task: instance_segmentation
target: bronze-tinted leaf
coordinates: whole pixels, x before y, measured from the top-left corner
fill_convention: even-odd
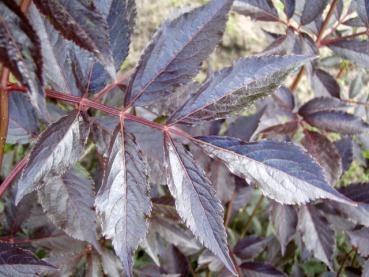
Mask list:
[[[215,196],[215,192],[203,170],[198,168],[194,162],[191,155],[187,152],[181,144],[175,142],[167,135],[165,138],[165,145],[166,157],[168,165],[168,185],[171,193],[176,201],[176,208],[179,214],[189,228],[205,247],[212,251],[235,276],[236,271],[233,263],[228,251],[225,229],[223,223],[223,208],[220,202]]]
[[[144,239],[148,229],[147,217],[151,214],[151,202],[148,194],[149,188],[149,183],[147,173],[147,166],[142,154],[138,147],[134,136],[121,124],[116,129],[112,138],[109,151],[108,160],[105,169],[103,181],[95,201],[97,211],[101,218],[103,234],[108,238],[112,239],[113,246],[117,254],[123,263],[125,271],[128,276],[132,276],[133,262],[132,256],[139,244]]]
[[[16,198],[16,204],[27,194],[43,185],[47,177],[61,175],[77,162],[81,155],[89,133],[89,124],[86,119],[84,114],[76,110],[58,121],[50,125],[39,137],[37,142],[32,149],[26,166],[18,183],[18,188]]]
[[[17,79],[28,88],[32,105],[38,110],[41,115],[47,119],[47,113],[45,103],[44,94],[42,86],[42,59],[40,42],[36,33],[25,16],[17,5],[15,1],[11,0],[4,0],[0,2],[0,61],[8,68],[9,68]]]
[[[200,68],[201,62],[206,59],[216,46],[224,31],[228,12],[232,4],[233,0],[212,0],[208,4],[185,13],[171,21],[164,23],[157,32],[155,36],[143,54],[129,85],[125,101],[125,106],[136,105],[145,105],[163,99],[173,92],[175,88],[187,82],[196,75]]]

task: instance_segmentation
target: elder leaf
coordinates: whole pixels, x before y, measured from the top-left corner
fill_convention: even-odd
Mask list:
[[[326,110],[313,113],[304,116],[304,120],[311,125],[326,131],[339,133],[345,135],[353,135],[362,133],[369,132],[369,124],[360,118],[354,115],[345,112],[339,111]]]
[[[242,259],[250,259],[254,258],[260,254],[265,248],[270,240],[269,238],[264,238],[256,236],[249,236],[243,238],[238,241],[233,250],[235,255]]]
[[[358,253],[362,256],[364,257],[368,257],[369,255],[369,229],[364,227],[358,230],[350,231],[346,233],[349,237],[352,245],[358,249]]]
[[[89,133],[89,124],[86,119],[84,114],[76,110],[52,124],[40,135],[29,156],[27,165],[24,169],[20,178],[17,184],[18,186],[15,202],[18,204],[21,199],[27,194],[33,191],[42,185],[46,177],[61,175],[77,162],[81,155]]]
[[[295,0],[282,0],[282,1],[284,4],[284,11],[287,16],[287,18],[291,18],[293,15],[295,11]]]
[[[148,195],[149,185],[147,173],[147,167],[142,154],[137,145],[134,136],[130,133],[122,125],[117,127],[111,141],[108,158],[108,162],[106,163],[104,176],[101,187],[95,199],[95,204],[97,211],[101,218],[102,225],[102,229],[104,236],[112,240],[113,246],[117,254],[120,258],[124,266],[127,275],[132,276],[133,261],[132,256],[134,252],[140,243],[144,239],[148,229],[147,217],[151,214],[151,202]]]
[[[223,208],[220,201],[215,196],[215,192],[208,178],[206,177],[205,172],[197,167],[191,155],[185,150],[181,144],[175,142],[167,135],[165,138],[165,151],[168,168],[168,186],[171,193],[175,199],[176,208],[178,213],[195,236],[199,239],[201,243],[215,254],[234,275],[236,275],[236,271],[233,263],[228,251],[225,229],[223,223]]]
[[[111,50],[115,71],[119,71],[122,64],[128,54],[129,50],[131,35],[133,31],[134,21],[136,13],[136,6],[134,0],[99,0],[95,2],[96,6],[106,19],[108,25]],[[109,73],[105,71],[104,67],[100,64],[96,64],[93,68],[91,78],[90,90],[93,92],[103,89],[111,80]]]
[[[280,203],[273,202],[271,212],[271,221],[273,225],[275,232],[277,238],[280,243],[282,256],[284,256],[286,249],[287,244],[291,241],[293,236],[295,233],[298,220],[296,211],[293,206],[284,205],[278,204]]]
[[[327,0],[322,0],[318,1],[312,0],[306,0],[305,3],[302,13],[300,21],[302,25],[305,25],[310,23],[313,21],[321,14],[328,2]]]
[[[330,48],[336,53],[344,58],[349,60],[361,67],[368,69],[369,67],[369,44],[367,40],[356,40],[352,39],[352,40],[347,39],[347,40],[340,41],[330,44],[329,47]]]
[[[317,97],[307,102],[299,108],[298,113],[303,117],[309,114],[317,112],[329,110],[344,111],[348,109],[348,106],[343,102],[338,99],[330,97]]]
[[[302,144],[307,150],[317,161],[323,169],[327,178],[329,184],[333,186],[337,183],[342,174],[342,166],[340,154],[335,146],[329,139],[322,135],[316,132],[305,130],[303,139]]]
[[[305,205],[300,207],[299,214],[299,229],[302,234],[302,239],[307,249],[313,253],[314,257],[322,261],[326,264],[332,269],[332,261],[335,243],[335,236],[334,232],[329,225],[328,221],[324,216],[318,209],[311,205]]]
[[[237,12],[246,16],[250,16],[251,18],[255,20],[266,21],[277,21],[279,20],[278,13],[271,0],[236,0],[234,6],[234,10]]]
[[[0,60],[12,73],[18,80],[28,88],[32,105],[34,106],[43,117],[47,118],[46,106],[42,86],[42,59],[40,42],[36,33],[29,22],[27,18],[17,5],[15,1],[11,0],[5,0],[0,2]]]
[[[53,223],[73,238],[88,241],[97,247],[96,220],[95,211],[93,211],[94,195],[93,191],[94,185],[93,181],[86,171],[86,170],[81,167],[77,167],[68,171],[64,175],[48,178],[45,184],[38,192],[39,201],[47,215]]]
[[[341,159],[343,173],[347,171],[351,165],[353,160],[353,143],[351,138],[349,137],[345,137],[335,142],[335,145],[340,155]]]
[[[272,94],[273,97],[280,106],[286,109],[291,111],[294,109],[295,105],[295,100],[293,95],[291,91],[287,88],[282,86],[278,89]]]
[[[311,59],[311,57],[303,56],[294,56],[264,56],[245,58],[238,60],[233,66],[218,71],[201,86],[195,95],[191,98],[171,116],[168,122],[172,124],[178,122],[195,123],[199,121],[219,119],[225,117],[231,113],[242,111],[256,100],[267,95],[280,86],[289,73]]]
[[[9,91],[9,123],[7,137],[7,143],[16,144],[24,144],[28,143],[37,135],[39,128],[36,111],[33,106],[29,105],[29,99],[25,94],[21,92]]]
[[[330,96],[338,98],[340,98],[340,87],[337,81],[328,73],[327,72],[320,69],[318,69],[313,72],[312,79],[312,85],[316,95],[326,96]]]
[[[125,101],[125,106],[131,106],[134,101],[136,106],[146,105],[155,101],[158,101],[168,96],[177,86],[187,83],[190,79],[196,75],[200,68],[201,62],[206,59],[213,50],[221,38],[225,28],[225,24],[227,20],[227,15],[234,0],[212,0],[208,4],[185,13],[171,21],[164,23],[157,32],[152,41],[146,49],[142,57],[130,82]]]
[[[339,193],[328,184],[322,170],[314,160],[300,147],[291,143],[285,143],[270,141],[263,141],[252,143],[247,143],[235,138],[214,136],[208,136],[206,137],[198,137],[197,143],[209,156],[218,158],[223,160],[232,173],[242,178],[255,182],[259,187],[263,194],[272,199],[283,204],[303,204],[318,199],[325,198],[352,205],[351,201]]]
[[[26,277],[39,275],[39,274],[56,270],[56,268],[50,264],[37,258],[33,253],[28,250],[23,249],[16,247],[12,244],[0,243],[0,275],[3,276]]]
[[[82,48],[94,53],[105,66],[111,76],[115,76],[115,74],[109,40],[108,27],[106,20],[98,10],[93,2],[86,0],[75,1],[61,0],[35,0],[34,2],[37,7],[57,30],[66,38],[73,41]]]
[[[355,1],[356,6],[356,10],[362,22],[368,27],[369,27],[369,1],[365,0],[357,0]]]
[[[288,276],[271,265],[258,262],[245,262],[240,265],[240,266],[245,274],[249,277],[285,277]]]

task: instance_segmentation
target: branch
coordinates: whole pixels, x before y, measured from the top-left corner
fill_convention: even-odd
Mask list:
[[[326,40],[320,41],[318,46],[320,47],[329,45],[337,42],[342,41],[353,38],[363,35],[369,35],[369,30],[365,30],[367,31],[361,31],[363,32],[356,33],[349,35],[344,36]]]
[[[9,107],[8,94],[6,88],[10,73],[8,69],[3,66],[0,76],[0,169],[2,168],[2,164],[4,152],[4,149],[6,141],[8,129],[9,119]]]

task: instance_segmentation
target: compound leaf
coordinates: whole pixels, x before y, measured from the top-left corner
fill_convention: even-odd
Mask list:
[[[76,110],[52,124],[40,135],[29,156],[27,165],[24,169],[18,184],[18,188],[16,196],[16,204],[27,194],[41,186],[47,177],[60,175],[67,171],[80,158],[85,144],[87,140],[90,128],[84,114]]]
[[[326,264],[332,269],[332,261],[335,243],[335,237],[334,232],[329,225],[328,221],[318,209],[313,206],[309,205],[305,205],[300,208],[299,215],[299,229],[302,234],[302,238],[305,245],[307,249],[313,253],[316,258],[322,261]]]
[[[111,76],[115,76],[115,71],[113,63],[109,40],[108,27],[106,20],[98,10],[93,2],[86,0],[77,1],[59,0],[35,0],[34,2],[37,7],[57,30],[66,38],[73,41],[82,48],[94,53],[105,66]]]
[[[201,242],[201,243],[215,254],[234,275],[236,275],[236,271],[228,251],[225,229],[223,223],[223,209],[221,203],[215,196],[215,192],[209,180],[203,171],[197,167],[191,155],[185,150],[181,144],[175,142],[167,135],[165,138],[165,149],[167,162],[170,172],[168,172],[168,185],[171,193],[175,199],[176,207],[179,215],[194,234]]]
[[[5,276],[12,276],[21,277],[36,276],[42,273],[53,271],[55,270],[55,267],[48,263],[39,259],[33,254],[28,250],[22,249],[9,244],[0,243],[0,275]]]
[[[242,111],[256,100],[267,95],[280,86],[289,73],[311,59],[311,57],[305,56],[263,56],[246,58],[238,60],[233,66],[221,70],[217,72],[202,85],[194,96],[192,97],[170,117],[169,122],[174,123],[179,122],[194,123],[198,121],[219,119],[225,117],[231,113]]]
[[[199,71],[201,63],[213,50],[222,36],[224,30],[228,12],[234,0],[212,0],[208,4],[185,13],[171,21],[164,23],[158,31],[150,44],[145,51],[130,82],[125,101],[126,106],[130,106],[134,101],[136,105],[145,105],[161,99],[168,96],[176,87],[187,82]]]
[[[73,238],[87,241],[96,246],[97,245],[96,222],[96,217],[93,209],[94,199],[94,192],[93,194],[94,183],[86,171],[81,167],[77,167],[68,171],[63,176],[55,176],[48,179],[43,187],[38,192],[39,201],[47,215],[53,223]]]
[[[0,2],[0,60],[14,75],[18,80],[28,88],[32,105],[36,108],[41,115],[47,118],[46,106],[42,86],[42,59],[40,42],[36,33],[24,14],[13,0],[5,0]]]
[[[260,188],[263,194],[272,199],[283,204],[301,204],[318,199],[325,198],[348,204],[352,203],[351,201],[339,193],[328,184],[322,170],[318,165],[302,148],[290,143],[285,143],[270,141],[263,141],[252,143],[247,143],[235,138],[214,136],[208,136],[206,137],[199,137],[197,142],[208,155],[223,160],[232,173],[242,178],[255,182]]]
[[[132,276],[133,261],[132,256],[139,244],[144,239],[148,229],[147,217],[151,214],[151,202],[148,194],[149,188],[149,184],[147,172],[147,167],[142,154],[137,145],[134,136],[130,133],[122,125],[117,127],[112,138],[109,151],[108,160],[105,169],[102,185],[96,197],[95,204],[97,211],[101,218],[103,235],[112,240],[113,246],[117,254],[120,258],[124,266],[127,275]]]

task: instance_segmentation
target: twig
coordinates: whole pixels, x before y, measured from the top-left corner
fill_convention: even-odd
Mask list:
[[[12,170],[0,186],[0,197],[2,197],[2,196],[10,185],[21,171],[26,165],[28,161],[28,156],[27,156],[21,160]]]
[[[4,153],[4,149],[6,141],[8,129],[9,119],[9,107],[8,94],[6,88],[9,76],[10,73],[8,69],[3,66],[1,72],[0,76],[1,80],[0,81],[0,169],[2,168],[2,164]]]
[[[243,230],[241,234],[241,237],[244,237],[249,227],[250,227],[255,216],[263,201],[264,197],[265,196],[261,195],[252,212],[247,221]]]
[[[357,250],[354,246],[344,257],[344,258],[341,264],[336,276],[339,277],[343,270],[344,270],[345,266],[346,263],[351,254],[352,253],[357,251]]]
[[[227,229],[228,224],[229,226],[230,218],[232,213],[233,203],[234,200],[236,195],[236,191],[234,190],[233,192],[230,200],[227,204],[225,214],[224,225]]]

